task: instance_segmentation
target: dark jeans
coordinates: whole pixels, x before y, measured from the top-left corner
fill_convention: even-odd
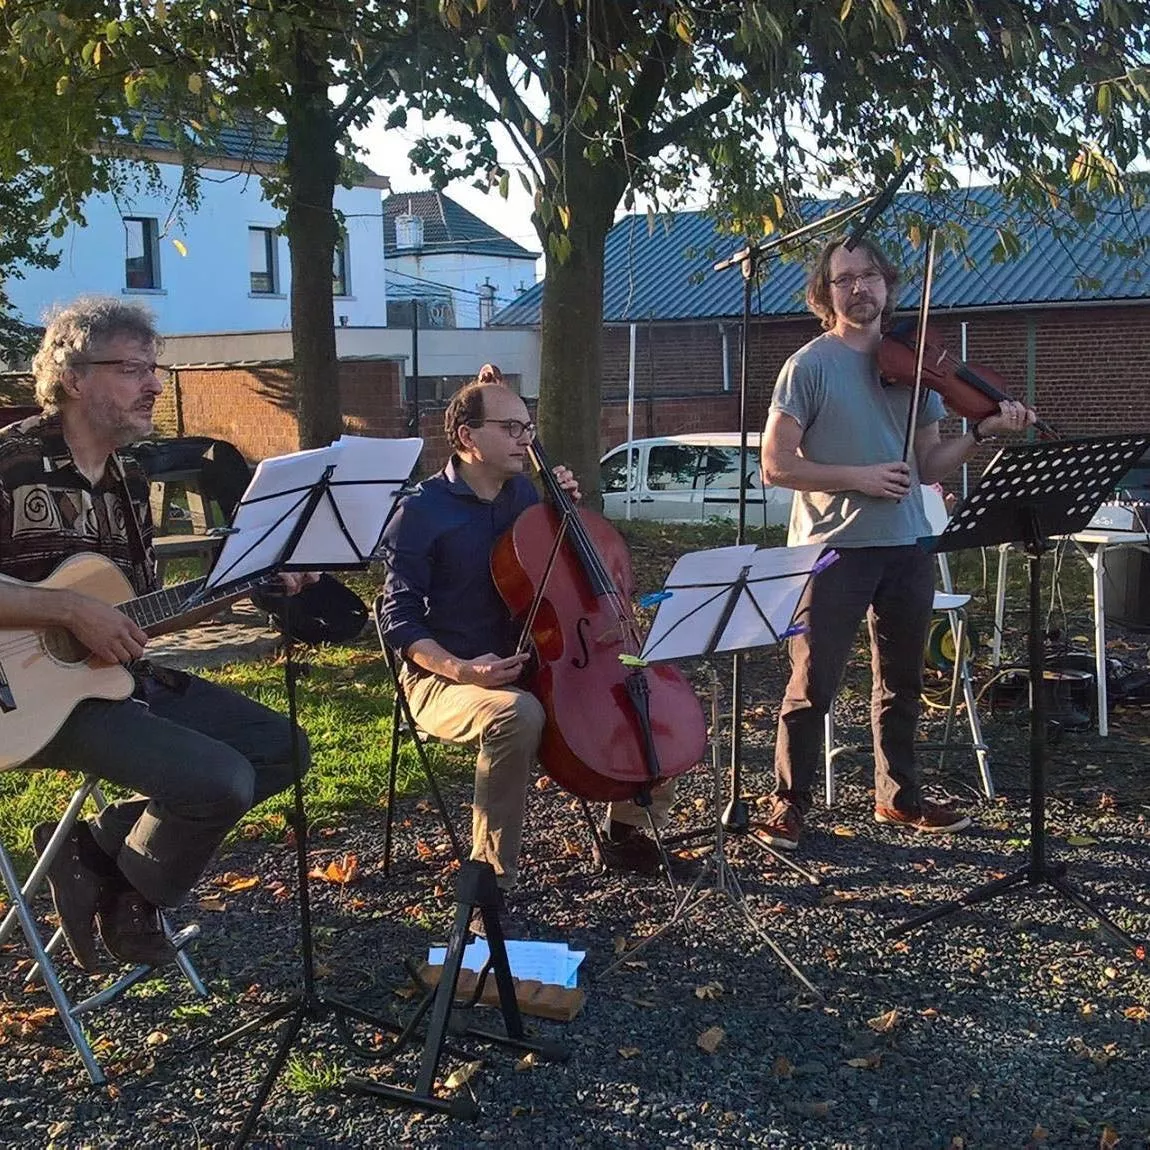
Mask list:
[[[795,802],[804,813],[811,806],[814,784],[822,764],[823,721],[836,695],[862,618],[867,617],[872,657],[871,721],[875,761],[875,805],[913,812],[919,806],[920,796],[914,746],[922,686],[924,650],[932,609],[934,588],[934,558],[915,546],[895,547],[842,549],[839,560],[810,580],[795,619],[809,629],[790,641],[792,672],[780,713],[776,746],[777,792]]]
[[[116,702],[89,700],[79,704],[50,743],[25,767],[78,771],[133,788],[138,794],[110,804],[93,821],[92,830],[101,847],[114,859],[130,882],[152,903],[173,908],[187,896],[231,828],[255,805],[292,784],[291,731],[287,718],[235,692],[192,676],[178,676],[185,682],[167,682],[171,673],[160,670],[160,678],[144,676],[137,698]],[[300,732],[301,769],[306,771],[310,762],[307,738]]]

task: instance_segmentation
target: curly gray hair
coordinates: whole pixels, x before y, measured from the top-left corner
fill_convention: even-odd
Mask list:
[[[125,303],[112,297],[83,297],[64,307],[54,309],[46,318],[46,330],[39,349],[33,360],[32,369],[36,384],[35,397],[45,411],[57,410],[61,399],[65,373],[82,365],[92,352],[116,336],[126,336],[160,350],[162,344],[152,312],[145,307]]]

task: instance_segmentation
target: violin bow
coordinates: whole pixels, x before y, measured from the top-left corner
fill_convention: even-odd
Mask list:
[[[905,436],[902,462],[908,462],[916,433],[922,390],[921,385],[934,271],[937,230],[932,224],[928,229],[923,287],[916,339],[915,358],[915,374]]]

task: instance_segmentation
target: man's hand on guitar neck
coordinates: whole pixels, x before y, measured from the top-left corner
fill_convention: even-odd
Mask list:
[[[68,598],[64,625],[96,658],[107,663],[127,663],[142,656],[149,636],[126,615],[115,607],[85,595],[72,592],[58,592]]]

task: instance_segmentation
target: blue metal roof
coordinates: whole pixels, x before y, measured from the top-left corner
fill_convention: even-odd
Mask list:
[[[462,253],[535,260],[540,253],[530,251],[509,238],[442,193],[430,190],[418,192],[398,193],[386,198],[383,203],[384,223],[384,250],[388,257],[399,255]],[[413,215],[423,220],[423,242],[420,248],[397,248],[395,218],[401,215]]]
[[[997,189],[982,187],[931,199],[920,193],[903,193],[896,198],[895,214],[919,213],[928,222],[961,221],[967,232],[965,257],[939,246],[931,305],[935,309],[1150,300],[1150,207],[1135,209],[1111,201],[1100,206],[1092,226],[1068,235],[1069,216],[1045,224],[1014,216]],[[715,273],[711,265],[746,246],[744,239],[721,232],[713,217],[698,211],[655,216],[653,228],[644,214],[619,219],[607,236],[605,252],[604,321],[608,323],[710,319],[742,315],[743,282],[738,267]],[[752,299],[753,314],[776,317],[805,314],[805,266],[799,261],[770,260]],[[900,250],[909,281],[901,291],[900,305],[917,306],[923,251],[913,250],[893,222],[873,231],[888,250]],[[534,326],[540,322],[541,282],[495,316],[494,325]],[[992,261],[1000,227],[1012,225],[1021,238],[1023,252],[1005,263]],[[850,201],[811,201],[803,215],[811,220],[838,209]],[[1128,258],[1114,249],[1117,244],[1137,244],[1139,254]]]

